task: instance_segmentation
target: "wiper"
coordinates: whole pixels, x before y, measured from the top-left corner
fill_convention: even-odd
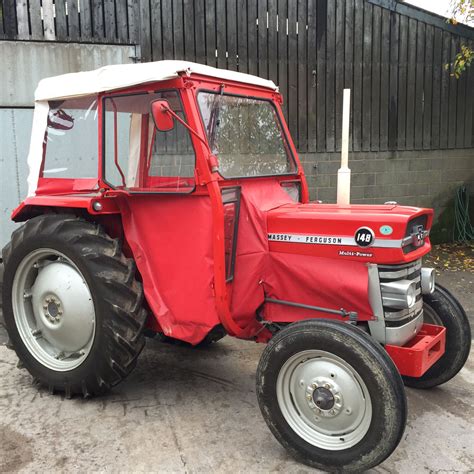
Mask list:
[[[224,86],[222,83],[221,87],[220,94],[215,96],[212,106],[209,123],[208,124],[207,131],[211,152],[213,153],[215,152],[216,136],[216,132],[219,125],[220,103],[221,97],[223,94]]]

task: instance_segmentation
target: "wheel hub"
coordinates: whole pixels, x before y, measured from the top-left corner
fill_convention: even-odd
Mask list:
[[[57,297],[53,296],[49,296],[43,299],[43,308],[44,312],[43,313],[47,321],[54,325],[59,324],[61,321],[63,313],[63,309],[60,301]]]
[[[306,397],[309,406],[314,412],[317,415],[329,418],[338,415],[343,407],[343,402],[339,386],[325,377],[320,377],[312,381],[313,382],[306,388]]]
[[[323,387],[319,387],[313,391],[313,401],[317,407],[323,410],[330,410],[334,406],[335,400],[333,395],[331,391]]]

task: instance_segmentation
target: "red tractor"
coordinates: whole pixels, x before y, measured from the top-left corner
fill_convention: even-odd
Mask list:
[[[380,463],[392,453],[403,435],[407,413],[404,385],[426,389],[450,381],[464,365],[470,349],[470,328],[464,310],[447,289],[435,284],[433,270],[422,266],[422,257],[431,250],[429,235],[433,217],[432,210],[387,203],[383,205],[338,205],[309,202],[307,182],[281,111],[282,98],[273,82],[256,77],[181,61],[112,66],[93,71],[48,78],[38,85],[29,158],[29,195],[13,213],[13,221],[22,222],[3,251],[4,266],[3,313],[11,342],[20,360],[36,380],[54,392],[87,396],[103,394],[131,373],[149,333],[195,345],[212,343],[226,335],[267,344],[257,370],[257,395],[263,417],[279,442],[302,463],[326,470],[362,471]]]

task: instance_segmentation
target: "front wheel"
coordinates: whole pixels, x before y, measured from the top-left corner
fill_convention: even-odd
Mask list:
[[[310,320],[292,324],[279,332],[267,345],[260,360],[257,373],[257,396],[264,419],[277,440],[297,459],[314,468],[332,471],[363,471],[379,464],[391,454],[400,441],[406,424],[407,406],[403,384],[396,368],[382,348],[363,332],[345,323],[323,320]]]
[[[471,339],[471,328],[466,314],[459,302],[456,299],[447,289],[437,284],[435,290],[432,294],[424,296],[424,322],[430,324],[442,326],[446,327],[446,346],[444,355],[420,378],[407,377],[403,377],[404,381],[406,385],[413,388],[428,389],[442,384],[448,381],[456,375],[463,367],[470,353]]]

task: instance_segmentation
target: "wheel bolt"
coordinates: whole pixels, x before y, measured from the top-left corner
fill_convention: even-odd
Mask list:
[[[312,398],[312,397],[309,393],[306,397],[309,402]]]
[[[324,383],[324,388],[328,389],[329,391],[330,387],[330,386],[327,382],[325,385]]]
[[[317,384],[315,383],[314,382],[311,386],[314,391],[317,387]]]

